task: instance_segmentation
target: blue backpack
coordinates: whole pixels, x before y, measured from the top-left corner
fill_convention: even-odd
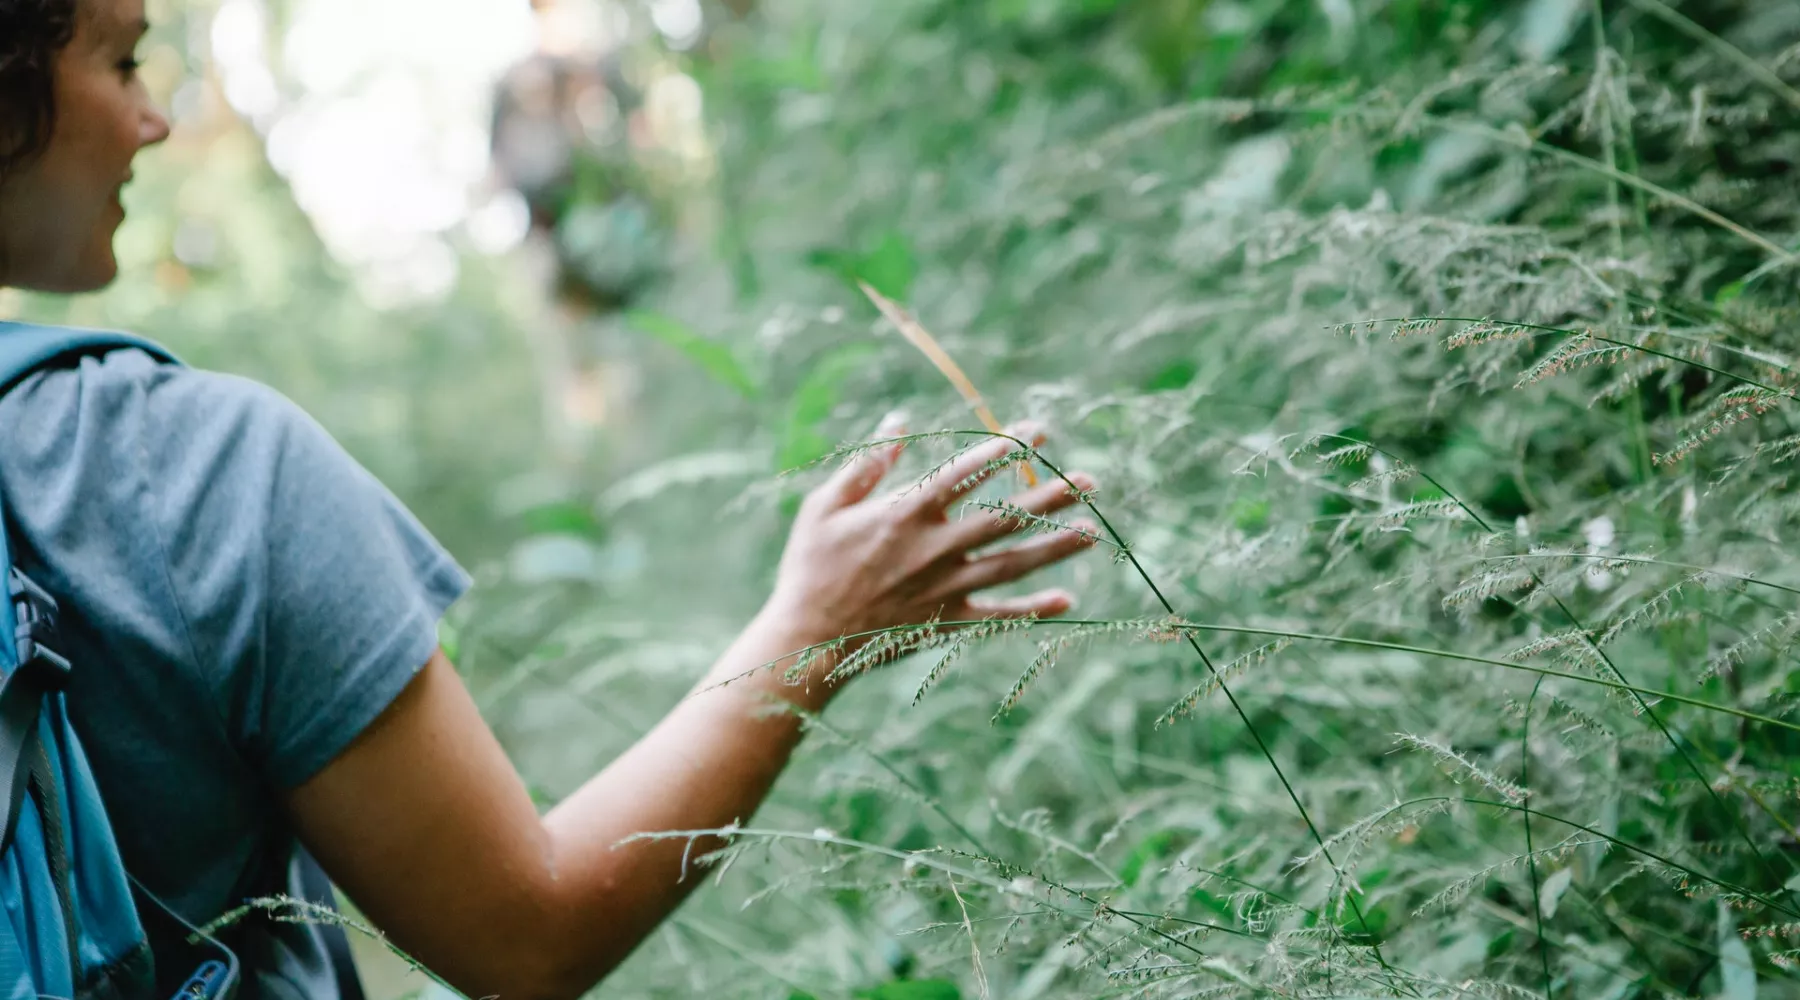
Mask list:
[[[135,1000],[163,995],[180,1000],[222,1000],[235,990],[239,968],[233,952],[182,922],[133,881],[126,872],[93,775],[69,717],[63,693],[72,665],[56,652],[56,601],[15,567],[8,533],[0,530],[0,572],[8,596],[0,622],[16,639],[0,646],[0,846],[0,1000],[35,1000],[43,996],[77,1000]],[[117,348],[136,347],[171,363],[174,359],[158,346],[127,335],[0,323],[0,394],[40,368]],[[188,946],[173,969],[154,968],[147,927]]]

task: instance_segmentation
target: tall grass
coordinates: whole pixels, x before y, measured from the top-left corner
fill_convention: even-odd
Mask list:
[[[544,589],[493,590],[459,621],[465,659],[498,723],[548,797],[569,786],[671,698],[767,583],[785,503],[835,441],[903,402],[919,425],[958,429],[970,422],[956,393],[863,300],[857,280],[910,307],[1006,417],[1040,417],[1057,430],[1035,458],[1051,476],[1079,466],[1103,482],[1088,504],[1110,544],[1062,574],[1084,599],[1073,621],[898,630],[882,636],[862,678],[826,713],[773,803],[692,876],[717,880],[608,987],[629,995],[951,997],[1602,997],[1799,995],[1800,878],[1793,559],[1794,282],[1800,201],[1792,176],[1800,13],[1791,3],[1545,2],[858,4],[772,2],[696,64],[722,144],[716,255],[690,264],[658,311],[725,350],[743,386],[642,398],[636,481],[668,484],[617,506],[610,529],[651,557],[570,620]],[[918,434],[907,474],[922,475],[979,431]],[[713,386],[659,342],[616,340],[690,386]],[[673,453],[762,455],[768,479]],[[1004,510],[1004,481],[981,501]]]

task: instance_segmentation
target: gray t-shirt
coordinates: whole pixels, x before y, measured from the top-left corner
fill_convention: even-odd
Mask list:
[[[76,665],[68,700],[131,872],[190,922],[204,922],[252,897],[283,889],[294,842],[277,797],[316,774],[385,709],[436,649],[439,616],[468,586],[468,577],[397,500],[296,406],[272,390],[242,378],[157,363],[138,350],[121,350],[32,376],[0,399],[0,494],[20,565],[61,602],[60,650]],[[319,941],[305,926],[285,925],[275,949],[281,977],[309,998],[335,996]],[[285,985],[246,979],[247,994],[288,993]]]

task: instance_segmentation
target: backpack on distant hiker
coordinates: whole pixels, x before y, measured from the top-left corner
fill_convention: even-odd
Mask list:
[[[239,961],[231,949],[182,921],[127,875],[90,766],[69,718],[63,691],[74,667],[56,651],[56,601],[15,566],[9,531],[0,530],[0,577],[6,589],[0,623],[15,639],[0,645],[0,909],[0,1000],[36,1000],[40,997],[94,1000],[228,1000],[239,983]],[[116,349],[137,348],[166,363],[178,363],[167,351],[148,341],[122,334],[0,322],[0,395],[36,371]],[[362,1000],[341,927],[322,927],[345,1000]],[[165,950],[156,957],[174,968],[156,968],[149,942],[152,928]],[[171,950],[169,942],[184,944],[186,951]],[[321,895],[310,883],[308,897]]]

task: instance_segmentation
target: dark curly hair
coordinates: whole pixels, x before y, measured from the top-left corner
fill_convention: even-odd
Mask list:
[[[0,0],[0,182],[41,153],[52,133],[55,111],[53,75],[54,58],[74,37],[78,0]]]

